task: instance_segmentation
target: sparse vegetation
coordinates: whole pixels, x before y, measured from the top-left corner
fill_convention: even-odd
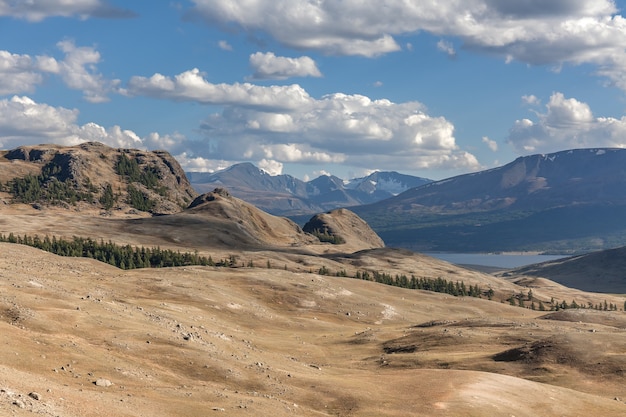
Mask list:
[[[160,184],[160,179],[158,171],[156,167],[152,166],[142,168],[139,164],[136,158],[130,158],[123,152],[118,159],[115,166],[115,171],[118,175],[123,176],[129,183],[138,183],[162,196],[167,196],[167,188]],[[150,199],[147,195],[134,185],[128,184],[128,204],[135,209],[143,211],[152,211],[156,205],[156,201]]]
[[[103,192],[99,200],[105,210],[110,210],[114,205],[117,202],[118,196],[114,194],[111,184],[107,183]]]
[[[153,210],[156,205],[155,201],[149,198],[139,189],[132,185],[128,185],[127,192],[128,190],[128,204],[135,209],[148,212]]]
[[[85,180],[84,184],[80,188],[75,180],[69,178],[61,179],[62,168],[54,162],[50,162],[43,167],[41,174],[37,175],[30,174],[20,178],[15,178],[7,182],[3,188],[9,192],[13,197],[14,201],[25,203],[45,202],[55,205],[59,205],[63,203],[74,204],[79,201],[86,201],[92,204],[95,200],[95,194],[97,190],[89,180]]]
[[[330,234],[327,229],[320,231],[319,229],[315,229],[310,233],[315,236],[322,242],[334,244],[341,244],[345,243],[345,240],[339,236],[334,234]]]

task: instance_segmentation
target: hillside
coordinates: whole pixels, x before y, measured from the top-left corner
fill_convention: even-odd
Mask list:
[[[351,208],[361,217],[382,237],[387,245],[411,248],[417,250],[437,250],[467,252],[513,251],[528,250],[569,252],[598,250],[626,244],[626,219],[623,215],[626,203],[626,149],[578,149],[543,155],[521,157],[502,167],[434,182],[405,192],[399,195],[374,204]]]
[[[352,251],[367,249],[381,248],[384,247],[384,242],[363,220],[347,209],[338,209],[328,212],[315,215],[302,227],[304,231],[318,236],[320,240],[327,241],[342,245],[349,244]]]
[[[404,249],[388,248],[364,220],[348,209],[338,209],[314,217],[305,229],[340,239],[325,243],[287,219],[271,215],[217,187],[172,214],[145,213],[124,205],[107,213],[95,203],[84,201],[46,204],[11,201],[7,190],[0,205],[0,237],[52,236],[64,255],[75,254],[67,242],[77,237],[90,238],[105,247],[147,252],[150,248],[212,259],[211,263],[164,268],[132,262],[124,271],[113,266],[111,252],[102,260],[58,256],[20,243],[0,243],[0,415],[65,417],[229,415],[318,416],[488,416],[585,415],[622,416],[626,411],[626,332],[625,296],[576,290],[541,277],[521,275],[503,278],[468,269]],[[61,162],[45,180],[62,182],[100,171],[103,181],[117,178],[122,186],[132,184],[114,168],[122,153],[153,173],[139,152],[105,149],[99,158],[65,177]],[[45,170],[30,159],[31,149],[14,163],[19,174],[38,176]],[[575,306],[611,306],[607,309],[580,309]]]
[[[50,145],[23,146],[0,153],[0,191],[4,191],[1,196],[5,202],[33,204],[40,208],[49,207],[59,207],[77,210],[107,210],[109,215],[131,211],[165,214],[180,212],[198,195],[191,186],[178,162],[166,151],[145,151],[129,149],[115,149],[96,142],[88,142],[76,146],[66,147]]]
[[[531,265],[509,271],[503,275],[508,279],[513,279],[520,276],[529,277],[539,277],[551,280],[572,288],[576,288],[586,291],[592,291],[608,293],[626,293],[626,278],[624,274],[626,267],[626,247],[604,250],[543,263]]]
[[[223,414],[231,416],[274,415],[396,416],[400,415],[497,417],[549,415],[575,416],[584,415],[622,416],[626,410],[623,352],[626,347],[623,312],[566,311],[555,313],[537,312],[492,301],[397,288],[365,281],[263,268],[190,267],[123,271],[88,259],[62,258],[20,245],[0,244],[0,344],[4,346],[0,361],[0,414],[19,416],[97,417],[112,415],[124,417]]]
[[[214,173],[188,172],[187,175],[195,189],[203,194],[219,187],[228,189],[234,196],[246,201],[269,213],[285,216],[300,216],[307,218],[316,213],[328,211],[338,208],[367,204],[391,197],[411,188],[430,182],[428,179],[391,172],[375,172],[366,177],[346,181],[334,176],[324,175],[307,182],[298,179],[289,175],[270,175],[250,163],[242,163]]]

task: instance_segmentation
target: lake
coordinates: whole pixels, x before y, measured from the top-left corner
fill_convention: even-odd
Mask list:
[[[424,254],[455,264],[462,265],[477,265],[509,269],[542,262],[563,258],[567,256],[561,255],[551,255],[519,254],[465,253],[426,252],[425,252]]]

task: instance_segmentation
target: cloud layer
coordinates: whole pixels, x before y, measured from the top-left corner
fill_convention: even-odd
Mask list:
[[[133,12],[110,5],[108,2],[100,0],[60,0],[28,1],[0,0],[0,16],[9,16],[35,22],[40,21],[49,17],[68,17],[77,16],[83,19],[91,17],[108,18],[126,18],[136,16]]]
[[[15,96],[9,99],[0,100],[0,145],[3,149],[7,149],[26,144],[53,143],[64,145],[73,145],[87,141],[98,141],[116,147],[136,147],[144,142],[135,133],[122,129],[118,126],[107,129],[94,123],[87,123],[81,126],[77,125],[78,110],[51,106],[37,102],[25,96]]]
[[[133,77],[129,82],[127,92],[132,95],[226,106],[222,112],[210,115],[202,126],[205,139],[211,143],[211,159],[236,160],[272,160],[280,162],[319,163],[343,163],[364,168],[395,169],[399,162],[408,169],[438,168],[477,169],[479,165],[475,157],[469,153],[460,151],[455,141],[453,125],[443,117],[434,117],[427,114],[424,106],[419,102],[394,103],[388,100],[372,100],[365,96],[336,93],[318,99],[311,97],[300,85],[274,86],[265,87],[249,84],[211,84],[198,69],[194,69],[172,77],[156,74],[150,77]],[[202,142],[192,150],[199,155],[207,145]]]
[[[193,0],[194,6],[193,15],[202,19],[208,24],[231,28],[235,27],[252,35],[264,34],[287,46],[301,50],[312,50],[330,54],[373,57],[400,50],[400,46],[396,39],[399,35],[413,35],[423,31],[439,36],[458,38],[466,48],[500,56],[507,61],[514,60],[535,65],[547,65],[559,67],[565,64],[577,65],[587,63],[597,65],[597,74],[605,77],[620,88],[626,90],[626,25],[626,20],[617,14],[616,6],[609,0],[556,0],[547,2],[536,0],[512,1],[490,0],[464,0],[408,2],[404,0],[382,0],[378,2],[347,1],[335,2],[313,2],[306,0],[250,0],[245,2],[228,0]],[[450,54],[456,53],[450,42],[441,40],[438,47]]]

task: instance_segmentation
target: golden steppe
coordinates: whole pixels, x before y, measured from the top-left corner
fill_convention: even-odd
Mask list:
[[[0,233],[90,237],[119,243],[196,251],[216,259],[233,256],[238,260],[236,268],[191,266],[175,268],[123,270],[89,259],[61,257],[23,245],[0,243],[0,415],[77,417],[104,416],[382,416],[626,416],[626,313],[619,311],[566,310],[550,312],[510,306],[504,299],[511,294],[531,289],[537,298],[597,303],[606,300],[623,308],[624,296],[582,292],[539,278],[518,279],[517,283],[410,252],[383,248],[362,250],[362,244],[331,245],[300,243],[267,232],[274,245],[241,248],[226,245],[211,224],[191,215],[134,218],[129,213],[107,213],[48,208],[40,210],[12,203],[0,207]],[[316,274],[323,265],[332,272],[366,270],[457,280],[495,290],[493,301],[392,287],[367,281]]]

